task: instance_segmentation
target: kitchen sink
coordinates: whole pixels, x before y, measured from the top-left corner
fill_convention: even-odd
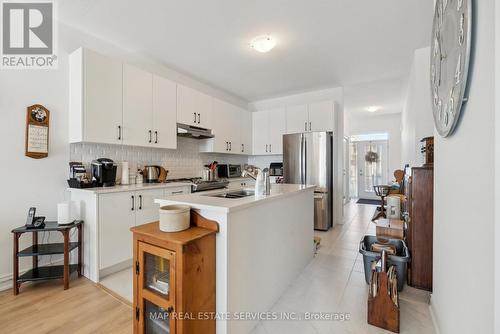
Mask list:
[[[243,198],[245,197],[252,196],[256,193],[252,190],[245,190],[241,189],[243,190],[230,191],[222,193],[214,194],[208,194],[204,196],[206,196],[222,198],[235,199]]]

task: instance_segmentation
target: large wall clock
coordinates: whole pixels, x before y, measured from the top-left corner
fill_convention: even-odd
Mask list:
[[[463,105],[467,100],[466,95],[467,81],[470,57],[472,8],[471,0],[437,0],[435,9],[431,49],[431,65],[430,72],[432,105],[435,125],[438,132],[441,136],[446,137],[452,134],[458,122]]]

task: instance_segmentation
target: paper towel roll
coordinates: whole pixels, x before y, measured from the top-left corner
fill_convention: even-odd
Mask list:
[[[122,167],[121,172],[121,184],[124,185],[128,185],[129,183],[129,164],[126,160],[121,163]]]
[[[68,202],[62,202],[64,203],[59,203],[57,206],[57,218],[58,224],[64,225],[66,224],[70,224],[72,220],[71,221],[70,203]]]

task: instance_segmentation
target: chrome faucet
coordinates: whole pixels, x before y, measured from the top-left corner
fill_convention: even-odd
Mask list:
[[[249,176],[255,180],[256,180],[255,187],[255,194],[258,195],[266,195],[266,196],[270,195],[270,188],[271,188],[269,171],[268,167],[263,170],[257,168],[257,176],[252,173],[247,171],[248,170],[243,170],[242,174],[242,178],[243,177]]]

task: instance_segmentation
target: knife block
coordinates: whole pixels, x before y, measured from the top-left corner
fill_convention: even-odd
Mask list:
[[[393,300],[390,298],[388,288],[388,276],[385,267],[382,272],[379,273],[379,279],[378,292],[375,297],[369,296],[368,299],[368,324],[397,333],[399,333],[400,327],[400,311],[398,306],[394,304]],[[386,260],[381,262],[385,264]]]

